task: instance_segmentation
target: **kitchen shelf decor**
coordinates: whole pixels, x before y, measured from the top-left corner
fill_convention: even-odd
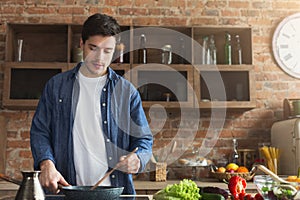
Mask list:
[[[240,108],[247,109],[255,107],[255,79],[253,75],[252,54],[252,31],[250,27],[227,27],[165,26],[160,27],[140,26],[121,26],[122,32],[118,38],[116,51],[111,66],[116,72],[132,82],[140,92],[144,107],[150,107],[155,104],[160,104],[167,108],[177,108],[181,107],[196,108],[210,108],[214,107],[227,108]],[[6,58],[4,65],[4,80],[3,107],[11,109],[35,109],[41,90],[48,79],[55,74],[73,68],[81,58],[79,44],[82,26],[74,24],[15,24],[7,23]],[[230,34],[232,39],[232,53],[234,57],[235,36],[238,35],[241,51],[241,63],[225,64],[225,33]],[[203,63],[202,50],[203,39],[207,36],[212,44],[209,49],[215,56],[214,63]],[[30,88],[19,88],[23,84],[31,81],[24,77],[20,78],[20,73],[25,74],[33,80],[36,85],[30,89],[36,88],[27,94],[18,93],[17,91],[24,92]],[[139,50],[142,35],[144,35],[144,46],[147,57],[147,63],[139,63]],[[223,91],[219,92],[219,88],[214,81],[208,81],[216,75],[220,77]],[[210,96],[214,93],[223,93],[223,96]]]

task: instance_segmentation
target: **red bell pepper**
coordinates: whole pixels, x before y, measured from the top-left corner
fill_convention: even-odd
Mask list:
[[[244,196],[247,184],[245,179],[241,177],[237,176],[232,176],[229,181],[228,186],[228,188],[234,199],[235,200],[239,200],[239,196]]]

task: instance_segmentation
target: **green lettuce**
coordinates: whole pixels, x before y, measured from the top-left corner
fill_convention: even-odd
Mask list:
[[[183,180],[179,182],[181,183],[168,185],[163,189],[154,194],[154,199],[157,200],[196,200],[200,199],[201,195],[199,193],[199,189],[197,185],[194,181],[186,179],[183,179]]]

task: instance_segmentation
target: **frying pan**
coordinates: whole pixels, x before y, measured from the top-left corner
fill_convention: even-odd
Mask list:
[[[65,196],[64,200],[111,200],[116,199],[120,196],[123,191],[124,187],[103,186],[97,186],[94,190],[90,190],[92,186],[63,186],[59,185],[59,187],[62,192]],[[9,182],[11,182],[20,186],[22,182],[18,180],[9,177],[3,174],[0,174],[0,178]]]
[[[121,194],[123,191],[124,187],[103,186],[97,186],[95,189],[91,190],[91,186],[64,186],[62,187],[61,188],[62,192],[65,196],[65,200],[109,200],[118,199]]]

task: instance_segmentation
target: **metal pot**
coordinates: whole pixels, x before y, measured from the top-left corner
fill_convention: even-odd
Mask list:
[[[123,191],[124,187],[103,186],[99,186],[94,189],[95,190],[91,190],[92,186],[64,186],[60,188],[65,196],[65,200],[109,200],[118,199],[121,194]]]
[[[7,181],[14,183],[20,186],[18,190],[16,195],[15,200],[27,200],[32,199],[39,200],[43,200],[45,199],[45,195],[41,185],[38,178],[40,171],[22,171],[23,178],[22,182],[18,180],[14,179],[4,175],[5,174],[0,174],[0,178]]]

